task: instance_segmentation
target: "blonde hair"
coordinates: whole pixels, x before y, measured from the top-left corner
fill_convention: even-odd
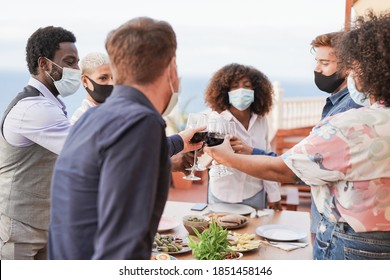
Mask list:
[[[88,54],[81,60],[80,64],[82,72],[82,74],[89,74],[93,72],[94,72],[97,67],[105,64],[109,64],[109,59],[108,55],[105,54],[100,52],[92,52]]]

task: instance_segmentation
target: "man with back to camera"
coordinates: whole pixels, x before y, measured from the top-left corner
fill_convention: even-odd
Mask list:
[[[86,96],[82,102],[81,106],[75,111],[70,119],[70,123],[73,124],[90,108],[100,105],[104,102],[111,93],[113,88],[113,80],[112,73],[110,68],[108,55],[100,52],[91,52],[81,59],[80,64],[82,72],[81,78],[81,82],[86,91]],[[190,164],[194,161],[190,158],[191,153],[179,153],[171,157],[172,171],[177,171],[190,172],[185,169],[190,167]],[[172,107],[178,99],[173,100],[171,108]]]
[[[195,132],[203,130],[204,127],[188,130],[167,138],[165,134],[165,123],[161,115],[170,109],[179,86],[179,82],[176,64],[176,36],[172,28],[167,22],[154,20],[149,18],[135,18],[109,33],[106,42],[106,48],[110,59],[114,80],[114,89],[110,97],[102,105],[89,109],[78,121],[70,133],[55,167],[52,185],[51,223],[49,233],[49,259],[149,259],[155,234],[168,196],[170,176],[170,156],[182,150],[185,152],[201,148],[202,143],[190,144],[190,140]]]
[[[60,27],[49,26],[36,30],[28,40],[26,48],[26,60],[31,77],[28,84],[9,105],[1,122],[0,147],[0,213],[1,259],[47,259],[46,249],[50,204],[50,184],[54,163],[61,150],[71,126],[67,118],[66,108],[64,104],[57,96],[64,97],[75,93],[80,85],[81,72],[78,66],[79,56],[75,45],[76,39],[72,33]]]
[[[347,84],[348,73],[344,70],[338,71],[339,69],[335,52],[336,42],[343,32],[334,32],[330,33],[319,35],[311,42],[312,49],[315,53],[316,65],[314,69],[314,80],[317,87],[322,91],[324,91],[330,94],[322,111],[321,119],[346,111],[353,108],[359,108],[363,106],[358,100],[354,100],[349,93],[349,90]],[[314,201],[315,199],[318,204],[321,200],[321,187],[317,188],[311,189],[312,196],[311,209],[311,225],[310,229],[312,234],[312,240],[313,242],[321,217]]]

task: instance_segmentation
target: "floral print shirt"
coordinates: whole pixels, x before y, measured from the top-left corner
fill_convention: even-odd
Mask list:
[[[303,181],[312,187],[314,201],[319,211],[332,222],[346,222],[357,232],[384,231],[390,231],[390,109],[380,104],[376,103],[369,107],[355,109],[323,119],[313,130],[310,135],[284,154],[282,158],[289,168]]]

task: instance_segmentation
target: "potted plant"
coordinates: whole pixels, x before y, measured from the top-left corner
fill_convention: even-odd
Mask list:
[[[189,236],[189,241],[188,246],[192,249],[192,253],[195,258],[199,260],[224,260],[235,254],[234,251],[229,248],[230,244],[228,240],[228,231],[221,226],[212,219],[209,228],[205,229],[201,234],[195,227],[193,230],[197,236]]]

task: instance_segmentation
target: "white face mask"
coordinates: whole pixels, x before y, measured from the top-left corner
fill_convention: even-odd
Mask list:
[[[354,102],[359,105],[369,107],[371,106],[370,101],[370,99],[363,93],[357,90],[356,87],[355,82],[351,75],[349,75],[347,79],[347,85],[349,92],[350,95]]]
[[[168,78],[171,91],[171,96],[167,106],[166,107],[162,114],[162,116],[166,116],[170,114],[176,105],[178,101],[178,97],[180,90],[180,80],[179,78],[178,92],[175,92],[173,87],[171,79],[169,74],[168,73]]]
[[[250,106],[254,101],[254,90],[245,89],[243,88],[239,88],[239,89],[232,91],[229,92],[229,101],[232,106],[241,111],[243,111],[250,107]]]
[[[48,75],[53,81],[54,85],[58,91],[61,96],[64,97],[69,96],[75,93],[79,88],[81,84],[81,70],[64,67],[62,67],[50,60],[48,61],[50,61],[57,66],[62,69],[62,77],[60,80],[56,81],[52,78],[48,72],[46,72]]]
[[[171,96],[170,100],[166,108],[162,114],[162,116],[166,116],[170,114],[176,105],[178,101],[178,92],[173,92]]]

